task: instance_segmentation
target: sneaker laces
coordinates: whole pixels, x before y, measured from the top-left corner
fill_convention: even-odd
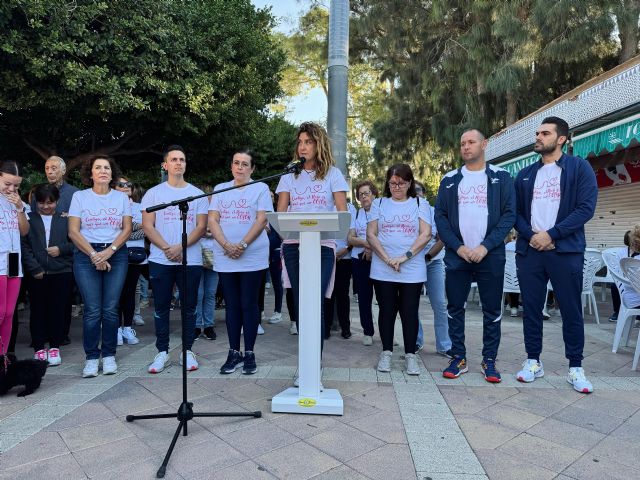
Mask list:
[[[496,374],[498,373],[496,367],[496,361],[493,359],[484,359],[483,361],[485,373],[489,373]]]
[[[48,354],[49,358],[57,358],[59,355],[59,350],[57,349],[50,349]]]
[[[570,377],[575,381],[586,382],[586,377],[582,368],[576,367],[575,369],[571,369],[570,372]]]
[[[540,366],[539,361],[537,361],[533,359],[526,359],[522,364],[523,370],[527,370],[534,373]]]

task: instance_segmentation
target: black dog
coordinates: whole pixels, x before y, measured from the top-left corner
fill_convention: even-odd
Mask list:
[[[48,366],[48,362],[34,359],[18,361],[14,355],[9,354],[7,355],[0,355],[0,395],[6,394],[13,386],[24,385],[25,389],[21,391],[16,395],[20,397],[28,395],[34,392],[39,386]]]

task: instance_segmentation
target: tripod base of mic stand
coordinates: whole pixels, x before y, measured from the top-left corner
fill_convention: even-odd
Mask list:
[[[183,430],[183,436],[187,436],[187,422],[195,417],[247,417],[260,418],[262,415],[261,411],[247,412],[219,412],[193,413],[193,403],[183,401],[180,406],[176,414],[133,415],[126,415],[126,422],[132,422],[136,420],[167,418],[176,418],[180,420],[162,464],[158,470],[156,476],[158,478],[164,478],[166,472],[166,468],[176,443],[181,430]]]

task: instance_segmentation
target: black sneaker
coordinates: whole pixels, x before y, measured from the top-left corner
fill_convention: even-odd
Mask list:
[[[204,336],[209,340],[214,340],[218,337],[217,336],[213,327],[205,327],[204,330]]]
[[[198,339],[201,335],[202,331],[201,329],[196,327],[194,331],[194,341]]]
[[[257,370],[257,367],[255,359],[255,354],[251,351],[246,351],[244,356],[244,360],[243,369],[242,373],[246,375],[254,374]]]
[[[228,355],[227,359],[224,365],[221,367],[220,372],[222,374],[230,374],[234,372],[238,368],[240,364],[243,364],[244,358],[241,352],[230,349]]]
[[[350,331],[343,330],[341,333],[342,338],[347,339],[351,338],[352,335]]]

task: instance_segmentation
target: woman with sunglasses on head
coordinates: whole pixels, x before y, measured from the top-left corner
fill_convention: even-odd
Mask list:
[[[120,325],[118,329],[117,346],[125,344],[133,345],[138,344],[139,340],[133,327],[135,308],[137,282],[141,274],[148,280],[149,276],[148,261],[144,241],[145,236],[142,226],[142,215],[140,202],[142,195],[141,189],[136,187],[127,177],[120,176],[115,186],[116,190],[127,195],[131,209],[132,219],[132,231],[126,243],[126,247],[128,254],[128,268],[120,298]]]
[[[367,240],[373,252],[370,276],[373,281],[379,308],[379,316],[378,325],[383,347],[377,367],[378,371],[389,372],[391,368],[395,319],[399,312],[401,317],[405,354],[406,372],[411,375],[419,375],[420,371],[415,353],[419,322],[418,311],[422,287],[427,278],[423,250],[431,236],[431,217],[429,213],[427,201],[416,197],[414,175],[408,164],[395,164],[387,172],[383,196],[373,202],[367,225]]]
[[[83,342],[86,358],[82,376],[88,378],[98,376],[101,355],[103,375],[118,373],[115,359],[119,321],[119,300],[127,272],[128,256],[125,244],[132,230],[131,206],[128,197],[114,188],[121,171],[113,158],[102,155],[96,155],[87,159],[81,169],[81,177],[84,184],[91,187],[74,193],[70,206],[68,222],[69,237],[76,247],[73,265],[74,275],[84,303],[83,320]]]
[[[361,325],[363,329],[363,344],[370,347],[373,343],[374,328],[372,311],[373,283],[370,277],[372,250],[366,238],[367,223],[371,207],[379,192],[375,185],[369,179],[356,184],[356,195],[361,207],[352,218],[348,239],[349,244],[353,247],[351,253],[353,270],[354,290],[358,297],[358,305]]]
[[[276,192],[279,196],[277,208],[278,212],[318,212],[347,211],[346,193],[349,189],[342,173],[335,165],[328,136],[325,129],[313,122],[305,122],[298,128],[294,159],[304,158],[305,162],[302,170],[299,174],[291,173],[281,177]],[[282,251],[285,267],[293,292],[296,319],[301,320],[299,312],[299,240],[283,240]],[[327,293],[335,263],[335,254],[336,244],[334,240],[323,240],[321,244],[321,289],[318,293],[321,297],[321,347],[323,342],[325,329],[324,320],[324,298]],[[293,324],[290,331],[294,331]],[[295,325],[296,331],[299,325]]]
[[[21,260],[21,244],[20,237],[26,235],[29,230],[29,225],[25,210],[25,205],[20,198],[18,190],[22,181],[22,170],[16,161],[1,161],[0,166],[0,208],[1,212],[0,221],[0,354],[5,355],[10,341],[13,322],[13,315],[20,289],[22,273]]]

